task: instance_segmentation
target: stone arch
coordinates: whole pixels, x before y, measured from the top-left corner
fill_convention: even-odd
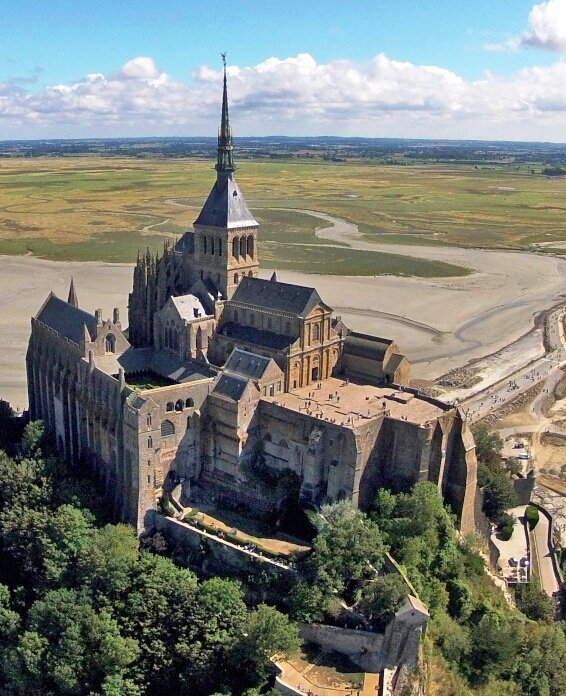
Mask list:
[[[175,427],[172,421],[168,420],[164,420],[161,425],[161,436],[164,437],[170,436],[175,434]]]
[[[239,258],[239,240],[236,236],[233,240],[232,245],[232,254],[234,258]]]
[[[240,239],[239,244],[239,248],[241,258],[246,256],[246,237],[242,236]]]
[[[183,411],[184,407],[184,403],[183,399],[179,399],[175,404],[175,411],[179,412]]]
[[[114,334],[109,333],[106,337],[105,340],[105,352],[108,353],[115,353],[116,338]]]
[[[166,406],[166,410],[167,412],[171,412],[174,411],[174,403],[172,402],[168,402]]]
[[[253,259],[254,255],[254,239],[253,235],[249,235],[247,238],[247,255]]]
[[[194,400],[191,398],[187,398],[186,401],[185,406],[188,408],[190,408],[194,407]]]
[[[239,275],[236,271],[236,273],[234,273],[234,284],[237,285],[238,285],[239,281]]]

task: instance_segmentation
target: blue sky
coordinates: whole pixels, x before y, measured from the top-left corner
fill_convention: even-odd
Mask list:
[[[164,0],[0,0],[0,138],[116,136],[133,135],[197,135],[214,133],[218,98],[219,51],[228,50],[234,127],[239,134],[320,134],[422,137],[462,137],[566,141],[566,0],[551,0],[535,3],[531,0],[301,0],[239,0],[207,2]]]

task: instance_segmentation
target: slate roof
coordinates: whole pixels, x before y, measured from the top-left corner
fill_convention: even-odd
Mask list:
[[[222,327],[221,332],[222,334],[235,340],[241,340],[254,345],[272,348],[278,350],[285,350],[294,343],[297,339],[294,337],[276,333],[271,331],[263,330],[248,326],[241,326],[230,321]]]
[[[240,282],[232,298],[232,302],[256,306],[270,310],[281,311],[304,317],[308,315],[317,304],[322,301],[318,293],[314,288],[245,276]]]
[[[216,384],[212,390],[212,394],[217,394],[234,401],[238,401],[242,396],[248,383],[248,380],[234,375],[222,374],[219,378]]]
[[[385,353],[393,341],[391,340],[367,335],[355,332],[351,332],[344,340],[344,353],[372,360],[383,361]]]
[[[239,348],[234,348],[226,363],[225,368],[228,372],[239,374],[254,380],[262,379],[261,378],[270,364],[271,359],[267,357],[258,355],[248,351],[243,350]]]
[[[203,363],[190,360],[182,360],[176,355],[163,351],[158,351],[151,348],[130,348],[120,355],[111,354],[95,357],[95,366],[109,374],[117,374],[121,366],[126,374],[138,374],[146,372],[152,372],[178,383],[186,383],[214,377],[216,372]]]
[[[192,255],[194,254],[194,230],[187,230],[182,236],[175,244],[175,250],[186,253]]]
[[[36,320],[51,328],[79,346],[84,337],[84,325],[86,325],[92,339],[96,338],[96,320],[94,316],[60,299],[51,293],[46,301],[36,316]]]
[[[204,317],[207,313],[198,297],[191,294],[184,295],[175,297],[171,297],[171,300],[177,310],[180,317],[188,321],[191,321],[198,317]]]
[[[194,225],[198,225],[232,229],[250,227],[258,224],[253,217],[239,188],[233,176],[223,176],[219,175]]]

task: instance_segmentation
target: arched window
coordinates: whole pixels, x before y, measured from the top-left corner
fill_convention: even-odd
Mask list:
[[[211,238],[210,242],[211,252],[210,250],[211,255],[214,255],[215,251],[215,242],[214,238]]]
[[[109,334],[106,336],[105,343],[105,349],[106,353],[114,353],[115,351],[115,337],[113,334]]]
[[[201,268],[200,275],[201,280],[204,280],[204,272]]]
[[[151,415],[147,415],[147,419],[146,419],[148,428],[149,427],[151,427],[152,423],[152,419]]]
[[[222,256],[222,239],[218,239],[218,255],[221,256]]]
[[[314,323],[313,328],[312,338],[317,341],[320,340],[320,328],[319,324],[315,324]]]
[[[184,401],[181,399],[175,403],[175,411],[179,411],[177,412],[183,411],[184,407]]]
[[[175,434],[175,427],[173,423],[169,420],[166,420],[162,422],[161,427],[161,436],[164,437],[170,436]]]
[[[234,283],[236,286],[239,282],[239,275],[240,274],[236,273],[234,275]]]
[[[171,412],[174,411],[174,403],[172,402],[168,402],[166,406],[166,410],[167,412]]]
[[[192,398],[188,398],[186,401],[186,404],[185,404],[187,408],[191,408],[194,407],[194,401]]]
[[[232,253],[233,257],[238,258],[239,256],[239,239],[234,237],[232,245]]]
[[[147,441],[147,445],[150,450],[153,446],[153,441],[151,436],[149,436]]]
[[[249,235],[247,238],[247,255],[253,259],[254,255],[254,239],[253,235]]]
[[[200,351],[203,347],[202,327],[201,329],[200,325],[197,330],[196,337],[196,349]]]
[[[234,312],[233,319],[235,323],[238,323],[239,317],[238,311],[236,310],[234,310]]]
[[[207,252],[207,238],[204,236],[202,239],[202,250],[205,255]]]
[[[240,241],[240,256],[244,257],[246,254],[246,238],[241,236]]]

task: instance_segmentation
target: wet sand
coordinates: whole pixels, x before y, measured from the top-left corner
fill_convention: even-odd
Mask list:
[[[535,315],[556,303],[566,295],[566,261],[560,258],[522,252],[492,251],[446,247],[420,247],[397,245],[378,245],[355,237],[348,222],[345,229],[327,228],[320,233],[334,234],[357,248],[386,251],[443,260],[472,268],[477,272],[467,277],[444,279],[426,279],[389,276],[367,277],[317,276],[291,272],[279,272],[280,281],[316,286],[323,299],[355,330],[394,338],[413,364],[413,377],[431,379],[474,358],[489,354],[512,343],[532,330]],[[120,307],[123,326],[127,325],[127,304],[132,276],[132,265],[48,261],[31,257],[0,256],[0,396],[23,408],[26,404],[25,354],[30,328],[30,317],[37,313],[50,290],[66,300],[70,278],[74,276],[80,306],[90,312],[102,307],[104,318],[111,316],[113,307]],[[532,333],[514,345],[513,358],[518,364],[541,352],[541,335]],[[263,269],[261,277],[269,277],[271,270]]]

